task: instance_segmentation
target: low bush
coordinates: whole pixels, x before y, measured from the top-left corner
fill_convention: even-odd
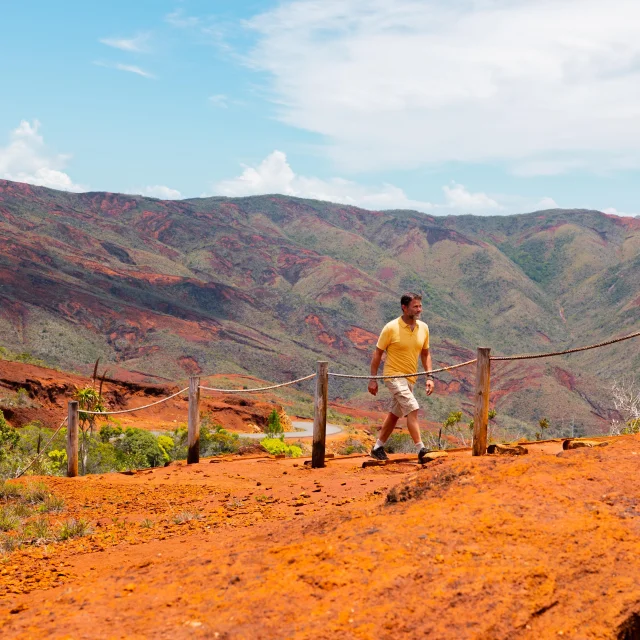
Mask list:
[[[272,438],[265,438],[260,441],[261,446],[270,454],[275,455],[283,454],[289,457],[298,457],[302,456],[302,447],[295,445],[287,445],[284,439]]]

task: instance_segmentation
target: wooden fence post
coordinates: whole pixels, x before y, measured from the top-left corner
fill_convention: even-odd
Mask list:
[[[487,447],[487,438],[490,384],[490,348],[477,348],[477,354],[475,400],[474,425],[472,455],[475,456],[485,455]]]
[[[328,388],[328,362],[324,361],[317,361],[317,370],[314,409],[314,422],[312,452],[312,468],[323,468],[325,465],[325,448],[326,434],[327,412]]]
[[[189,380],[188,413],[188,449],[187,464],[199,463],[200,454],[200,415],[199,411],[200,389],[200,377],[191,376]]]
[[[67,433],[67,443],[66,447],[67,451],[67,477],[76,477],[78,473],[79,431],[79,405],[78,401],[68,401],[68,408]]]

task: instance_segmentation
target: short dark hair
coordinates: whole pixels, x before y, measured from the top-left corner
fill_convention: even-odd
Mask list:
[[[408,293],[403,294],[400,301],[402,306],[407,306],[414,300],[422,300],[422,296],[423,295],[411,292],[406,292]]]

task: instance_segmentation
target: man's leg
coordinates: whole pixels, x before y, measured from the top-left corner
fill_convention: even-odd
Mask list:
[[[393,413],[389,412],[381,428],[380,432],[378,436],[378,440],[384,445],[392,433],[399,419],[400,418]]]
[[[407,427],[410,434],[413,440],[416,445],[421,444],[421,436],[419,428],[418,417],[418,410],[416,409],[408,414],[406,417],[407,419]]]

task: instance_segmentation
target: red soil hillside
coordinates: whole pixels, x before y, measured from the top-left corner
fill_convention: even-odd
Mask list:
[[[67,414],[67,404],[78,389],[94,384],[90,378],[32,365],[0,360],[0,406],[6,419],[16,428],[37,419],[50,428],[57,427]],[[202,394],[200,406],[201,413],[210,414],[213,420],[228,429],[241,432],[251,432],[251,423],[263,428],[266,424],[268,415],[275,407],[282,408],[280,404],[261,396],[240,398],[234,394]],[[103,395],[109,411],[140,407],[154,402],[188,386],[188,382],[182,381],[185,386],[157,385],[108,379],[103,386]],[[154,430],[173,429],[187,421],[187,393],[159,405],[137,412],[115,416],[122,425]],[[19,389],[26,389],[28,400],[20,404],[11,401]],[[245,377],[236,384],[235,388],[241,388],[247,382]]]
[[[87,537],[14,552],[0,564],[0,622],[4,636],[18,639],[142,637],[149,638],[297,639],[340,638],[367,640],[428,637],[442,639],[625,639],[637,637],[640,612],[640,490],[635,482],[640,456],[640,436],[609,439],[607,447],[563,451],[560,442],[532,445],[526,457],[471,457],[462,451],[421,469],[409,462],[362,469],[361,458],[334,459],[324,469],[311,470],[298,461],[263,458],[202,460],[199,465],[176,465],[135,474],[43,479],[55,494],[66,499],[66,516],[89,519],[95,531]]]
[[[422,292],[435,366],[472,358],[477,346],[491,346],[495,354],[550,351],[588,344],[639,329],[640,231],[637,221],[584,210],[553,210],[517,216],[431,216],[409,211],[374,212],[331,203],[277,196],[166,201],[123,194],[101,193],[74,194],[0,180],[0,346],[14,353],[28,352],[52,366],[89,374],[98,356],[119,380],[128,370],[138,383],[170,383],[194,374],[237,374],[280,382],[313,372],[317,360],[328,360],[333,371],[366,374],[372,346],[383,324],[399,314],[399,295],[407,289]],[[502,380],[495,407],[506,428],[532,432],[539,419],[546,416],[559,430],[569,421],[581,431],[604,431],[612,409],[608,388],[612,380],[640,367],[640,340],[553,362],[501,368]],[[432,401],[432,414],[438,422],[470,400],[465,383],[444,373],[440,378],[451,402]],[[350,400],[366,391],[360,381],[331,380],[331,399]],[[558,376],[551,367],[561,367],[568,375]]]

